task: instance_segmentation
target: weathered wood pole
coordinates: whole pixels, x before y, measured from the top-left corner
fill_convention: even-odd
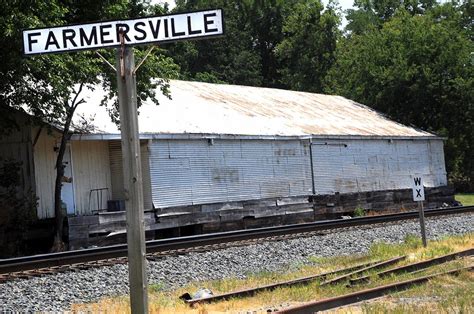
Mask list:
[[[422,241],[424,247],[427,247],[427,242],[425,225],[425,221],[424,210],[423,201],[420,201],[419,204],[419,216],[421,233]]]
[[[120,111],[121,138],[123,161],[124,185],[124,190],[126,209],[129,279],[131,310],[133,314],[148,313],[147,276],[146,271],[144,221],[143,186],[138,125],[136,82],[136,78],[134,72],[134,56],[132,48],[122,44],[121,48],[117,48],[117,68],[118,96]]]

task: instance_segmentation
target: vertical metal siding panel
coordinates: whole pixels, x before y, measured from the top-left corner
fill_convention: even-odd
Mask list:
[[[220,144],[215,141],[213,144],[204,139],[202,140],[187,141],[184,143],[175,143],[180,146],[182,150],[187,151],[186,155],[189,160],[190,168],[189,173],[190,177],[192,196],[192,204],[211,203],[221,201],[227,201],[227,188],[225,164],[223,151],[219,148]],[[174,147],[170,144],[170,150]],[[188,153],[194,152],[193,156]]]
[[[232,201],[261,198],[306,195],[311,193],[311,174],[308,145],[301,141],[233,140],[217,140],[212,144],[205,140],[185,140],[153,141],[151,152],[153,199],[157,207]],[[329,145],[313,145],[314,176],[317,194],[347,193],[391,189],[409,188],[409,176],[414,173],[420,173],[427,177],[427,186],[439,186],[445,177],[442,152],[442,145],[422,140],[386,140],[369,139],[332,141]],[[165,168],[170,166],[172,171]],[[153,178],[155,174],[160,178]]]
[[[341,178],[343,174],[341,160],[341,148],[338,146],[326,145],[322,142],[316,142],[313,146],[312,150],[313,166],[316,194],[334,194],[335,192],[339,192],[336,186],[336,178]]]
[[[34,149],[34,158],[36,185],[36,193],[39,198],[38,203],[38,218],[42,219],[54,217],[54,185],[56,173],[55,167],[56,155],[54,148],[55,142],[56,140],[54,136],[58,136],[54,130],[52,135],[47,132],[43,131],[39,137]]]
[[[142,142],[140,147],[141,151],[141,158],[142,174],[143,186],[144,208],[145,210],[149,210],[153,208],[152,200],[150,176],[149,157],[148,145],[148,141],[146,142]]]
[[[93,210],[106,208],[107,204],[107,199],[110,198],[112,186],[111,181],[111,177],[109,165],[109,151],[107,142],[103,141],[72,141],[73,175],[74,190],[75,194],[76,214],[83,215],[91,214]],[[108,190],[102,192],[102,201],[99,205],[99,194],[89,192],[93,189],[100,189],[107,188]]]
[[[429,142],[430,156],[432,156],[431,163],[432,161],[432,170],[433,174],[437,177],[437,186],[447,185],[447,175],[445,167],[444,151],[443,146],[443,140],[431,140]]]
[[[123,185],[124,180],[123,175],[122,157],[121,146],[121,141],[108,141],[109,151],[109,158],[111,178],[111,195],[112,199],[117,200],[124,200]]]
[[[170,206],[191,204],[192,200],[191,179],[190,175],[189,160],[186,158],[171,158],[167,159],[161,158],[154,158],[152,149],[150,152],[150,165],[151,189],[153,204],[157,207],[165,207]]]
[[[182,166],[184,170],[189,164],[183,164],[183,160],[181,160],[181,164],[174,164],[175,160],[171,160],[169,150],[169,144],[167,140],[159,141],[153,140],[149,146],[149,155],[150,174],[151,186],[152,200],[156,208],[157,207],[163,207],[164,203],[168,205],[169,201],[166,197],[174,198],[173,194],[176,190],[175,188],[171,189],[166,179],[176,171],[176,167]],[[183,196],[184,198],[188,191],[181,190]],[[172,182],[176,185],[180,186],[179,181]]]
[[[124,186],[123,165],[121,145],[120,141],[108,141],[109,157],[109,165],[111,176],[111,181],[112,199],[117,200],[124,200]],[[140,142],[143,187],[144,205],[144,210],[153,209],[150,176],[149,151],[147,142]]]
[[[311,177],[309,157],[309,147],[300,141],[238,140],[215,140],[211,143],[204,139],[202,140],[154,140],[150,145],[150,165],[153,200],[156,207],[160,207],[233,201],[271,197],[284,197],[311,194]],[[162,150],[169,149],[168,158],[162,158],[167,155]]]
[[[410,176],[414,174],[422,174],[426,179],[426,186],[430,187],[442,185],[438,178],[446,178],[445,174],[434,159],[442,159],[442,144],[433,151],[435,145],[433,140],[395,140],[391,141],[374,139],[368,140],[342,140],[331,144],[341,144],[337,146],[313,145],[313,154],[314,172],[317,194],[332,194],[336,192],[345,193],[370,191],[375,190],[403,189],[410,188]],[[342,144],[347,144],[346,148]]]

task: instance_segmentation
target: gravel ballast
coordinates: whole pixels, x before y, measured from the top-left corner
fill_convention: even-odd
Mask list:
[[[284,271],[308,262],[308,257],[313,256],[325,257],[349,254],[366,253],[373,242],[401,243],[409,233],[419,235],[419,221],[413,220],[391,224],[378,225],[368,228],[349,228],[322,235],[281,241],[268,242],[201,253],[189,253],[184,255],[164,257],[157,261],[148,261],[148,276],[150,284],[160,284],[169,289],[179,287],[193,281],[220,279],[230,277],[244,278],[249,274],[264,271]],[[128,276],[127,265],[116,265],[79,271],[62,273],[24,280],[19,280],[0,284],[0,314],[4,311],[57,311],[68,310],[73,303],[93,302],[108,296],[124,295],[128,293]],[[461,215],[426,219],[427,237],[431,240],[447,235],[470,233],[474,231],[474,214]]]

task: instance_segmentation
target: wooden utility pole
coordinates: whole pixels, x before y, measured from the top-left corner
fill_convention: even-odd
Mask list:
[[[124,185],[127,228],[128,259],[129,269],[129,279],[131,310],[133,314],[148,313],[147,276],[146,271],[144,221],[143,187],[138,126],[137,103],[136,83],[134,57],[132,48],[127,46],[123,42],[123,34],[119,34],[122,36],[122,43],[121,47],[117,49],[117,67],[118,97],[120,110],[121,132],[121,139],[123,159]]]
[[[419,201],[419,216],[421,233],[423,246],[426,247],[427,247],[426,231],[425,226],[425,219],[424,212],[423,201]]]
[[[145,255],[144,212],[143,188],[138,127],[136,80],[135,75],[136,71],[132,46],[187,39],[197,39],[215,37],[224,35],[223,13],[221,9],[215,9],[162,16],[156,16],[119,21],[113,21],[23,30],[23,48],[25,56],[54,53],[68,52],[73,50],[89,50],[118,46],[116,68],[111,65],[104,57],[97,53],[117,74],[120,114],[124,180],[124,190],[126,207],[128,256],[129,270],[129,282],[132,313],[148,313],[146,263]],[[142,64],[151,51],[152,47],[138,66]],[[83,35],[91,40],[81,40]]]

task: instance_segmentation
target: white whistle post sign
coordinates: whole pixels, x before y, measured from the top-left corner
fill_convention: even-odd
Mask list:
[[[413,200],[419,203],[419,214],[421,233],[423,244],[425,248],[427,245],[424,214],[423,202],[425,199],[423,180],[422,176],[416,175],[412,177],[412,184]]]
[[[425,199],[424,188],[423,184],[423,180],[421,176],[415,176],[414,175],[412,184],[413,194],[413,200],[416,201],[424,201]]]

